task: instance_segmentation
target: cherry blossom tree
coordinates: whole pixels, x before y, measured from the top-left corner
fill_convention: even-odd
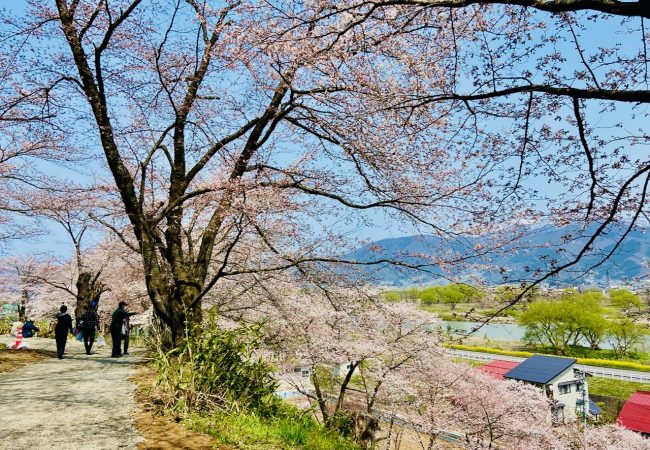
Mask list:
[[[5,259],[3,263],[5,275],[2,280],[3,292],[3,297],[17,303],[20,299],[20,290],[27,290],[29,297],[27,304],[28,316],[36,318],[50,318],[55,314],[62,303],[78,308],[80,274],[78,268],[76,258],[57,258],[40,255],[36,257]],[[108,239],[83,250],[84,272],[100,273],[102,286],[101,301],[96,305],[102,320],[108,320],[112,311],[116,308],[119,301],[126,301],[132,311],[141,312],[151,309],[144,282],[144,275],[136,253],[124,250],[122,243],[113,239]],[[149,320],[144,318],[143,325]]]
[[[567,449],[578,450],[585,448],[585,436],[586,438],[586,448],[598,450],[628,449],[633,450],[640,450],[648,447],[648,439],[640,434],[612,424],[605,424],[601,426],[588,426],[586,434],[583,428],[575,423],[557,429],[556,432]]]
[[[341,292],[335,305],[325,297],[296,290],[290,291],[275,288],[272,300],[261,316],[268,318],[268,326],[279,365],[290,369],[295,366],[310,367],[311,385],[305,385],[302,379],[294,381],[295,387],[313,402],[326,425],[335,428],[341,425],[341,417],[350,417],[358,423],[356,438],[366,443],[390,438],[391,433],[380,433],[381,423],[390,423],[389,431],[396,418],[402,424],[409,423],[425,438],[421,445],[426,448],[434,448],[439,433],[454,431],[463,435],[469,448],[520,448],[534,443],[548,449],[554,448],[558,440],[553,433],[549,403],[540,389],[513,382],[502,383],[485,376],[470,366],[449,361],[440,347],[439,322],[430,315],[421,313],[411,304],[390,304],[374,303],[368,298]]]
[[[327,297],[276,282],[266,303],[257,306],[259,316],[249,314],[248,319],[266,318],[270,359],[290,373],[294,367],[310,367],[311,376],[308,384],[302,376],[286,378],[311,402],[326,425],[335,428],[351,420],[356,424],[354,437],[363,443],[388,448],[399,448],[398,437],[408,431],[423,449],[444,448],[439,439],[444,433],[458,436],[463,446],[472,449],[513,449],[530,448],[554,450],[583,448],[584,431],[578,422],[563,424],[554,422],[551,403],[541,388],[511,380],[495,380],[467,364],[451,361],[442,350],[436,320],[419,312],[410,304],[372,302],[371,297],[358,295],[351,291],[338,291],[340,295]],[[586,434],[589,447],[606,449],[621,448],[640,449],[648,445],[645,438],[616,426],[589,426]]]
[[[512,1],[442,0],[352,1],[318,2],[323,8],[316,19],[287,7],[283,11],[298,20],[330,26],[329,32],[339,39],[364,39],[365,31],[378,26],[389,26],[398,34],[419,34],[431,28],[448,35],[447,43],[455,49],[450,53],[439,52],[439,65],[445,68],[445,82],[420,87],[404,95],[398,108],[405,113],[432,106],[446,105],[459,124],[458,134],[469,129],[484,152],[495,152],[511,164],[503,167],[502,202],[527,197],[534,211],[530,220],[557,225],[577,224],[556,241],[543,244],[559,248],[562,258],[549,257],[542,266],[531,269],[526,290],[510,303],[518,302],[528,290],[563,271],[575,271],[577,277],[602,264],[621,247],[632,228],[648,226],[646,195],[650,170],[645,124],[646,106],[649,101],[646,21],[649,11],[645,2],[585,1],[541,2],[533,0]],[[384,50],[371,39],[365,42],[376,51]],[[604,242],[604,236],[617,236],[613,246]],[[576,269],[577,263],[589,257],[586,268]],[[567,250],[575,240],[574,250]]]
[[[340,292],[335,298],[287,291],[277,295],[269,309],[263,310],[264,316],[269,317],[270,332],[275,338],[282,366],[307,366],[311,368],[313,391],[301,390],[318,405],[323,420],[327,424],[342,410],[349,395],[362,395],[365,411],[370,417],[381,404],[382,400],[393,387],[400,384],[401,374],[410,363],[424,359],[425,355],[441,353],[439,337],[435,331],[440,322],[430,314],[420,312],[411,304],[382,304],[354,296],[352,291]],[[332,396],[332,389],[326,392],[324,385],[337,385]],[[332,373],[332,368],[340,366],[344,368],[341,373]],[[354,387],[350,384],[355,375],[360,377]],[[332,299],[337,303],[332,306]]]
[[[355,263],[342,257],[347,245],[335,221],[382,221],[445,237],[445,244],[425,257],[425,263],[377,258],[367,264],[391,263],[444,275],[469,262],[486,263],[493,252],[510,251],[525,243],[529,223],[580,223],[579,231],[552,244],[581,239],[577,252],[560,261],[550,258],[527,279],[536,284],[572,266],[592,252],[606,259],[620,244],[630,229],[643,221],[648,167],[647,158],[632,155],[648,140],[644,134],[619,125],[596,127],[599,115],[612,122],[615,108],[637,115],[634,102],[646,102],[644,9],[636,3],[571,2],[571,6],[546,6],[534,1],[511,5],[488,5],[475,2],[288,1],[279,3],[249,0],[239,2],[55,0],[49,3],[34,2],[26,16],[6,19],[7,48],[17,42],[25,43],[15,57],[32,71],[26,76],[37,92],[69,101],[51,122],[68,133],[65,139],[86,138],[90,154],[102,156],[116,186],[126,220],[117,235],[141,255],[149,295],[157,313],[178,337],[185,321],[200,321],[202,301],[213,287],[226,279],[262,272],[310,269],[327,264]],[[584,47],[590,31],[573,11],[585,8],[642,20],[624,19],[619,31],[636,32],[634,44],[619,51],[597,44]],[[252,240],[264,250],[253,265],[233,267],[231,258]],[[614,228],[621,236],[614,248],[598,248],[598,237]],[[490,245],[468,244],[465,235],[489,236]],[[601,27],[607,19],[585,16]],[[38,39],[47,43],[47,54],[36,43]],[[546,181],[552,189],[538,189]]]
[[[9,240],[22,239],[34,236],[41,231],[29,217],[33,214],[28,204],[32,196],[56,189],[57,183],[52,176],[46,175],[44,168],[56,165],[64,166],[76,160],[78,156],[77,152],[66,144],[57,128],[50,126],[53,115],[51,100],[49,94],[20,76],[21,72],[17,61],[10,53],[16,48],[10,45],[8,51],[0,54],[0,246],[4,248]],[[0,31],[3,41],[6,36],[4,32]]]
[[[33,214],[55,223],[64,230],[74,249],[74,257],[76,278],[74,291],[66,282],[55,282],[42,277],[41,281],[61,289],[75,297],[76,301],[74,312],[76,319],[80,317],[86,307],[93,302],[98,305],[102,294],[107,291],[107,286],[100,279],[102,269],[90,270],[87,264],[85,256],[87,246],[83,245],[84,236],[90,233],[95,224],[92,217],[98,206],[97,197],[91,190],[69,186],[64,190],[56,192],[46,192],[31,198],[28,203]]]
[[[491,379],[475,369],[463,364],[443,360],[432,366],[423,366],[420,372],[411,374],[405,383],[412,388],[411,404],[407,404],[403,414],[425,434],[429,436],[428,448],[434,448],[435,438],[443,431],[454,431],[464,436],[464,446],[474,449],[501,448],[528,448],[551,449],[563,448],[553,430],[553,424],[548,401],[542,391],[536,387],[516,382]]]
[[[310,238],[327,235],[329,218],[343,213],[380,209],[404,221],[450,237],[448,230],[486,228],[473,221],[493,199],[484,178],[492,163],[469,148],[448,146],[441,138],[452,126],[445,108],[427,108],[406,115],[388,107],[422,84],[433,85],[444,79],[438,58],[453,51],[442,36],[431,33],[401,39],[390,27],[377,26],[366,35],[395,49],[401,57],[388,63],[381,53],[374,57],[358,39],[339,39],[324,28],[292,19],[265,2],[200,3],[193,1],[166,1],[163,8],[140,0],[116,2],[59,0],[48,6],[36,1],[27,17],[4,22],[15,38],[31,42],[34,35],[46,41],[51,52],[18,52],[21,63],[39,69],[32,72],[47,92],[68,98],[70,109],[58,109],[57,123],[79,136],[90,136],[101,150],[120,196],[132,236],[123,236],[142,256],[148,292],[158,314],[177,337],[185,320],[200,321],[202,299],[219,280],[253,272],[286,270],[310,264],[342,263],[340,239]],[[230,267],[230,256],[249,233],[274,257],[255,267]],[[441,253],[418,268],[451,267],[466,260],[477,251],[470,247]],[[513,201],[498,211],[511,219],[517,215]],[[440,42],[438,55],[425,52],[432,39]],[[324,7],[315,5],[306,11],[316,17]],[[429,79],[410,78],[415,67]],[[162,29],[152,28],[151,23],[165,23]],[[197,33],[191,37],[185,31],[190,28]],[[447,161],[464,161],[456,166]]]

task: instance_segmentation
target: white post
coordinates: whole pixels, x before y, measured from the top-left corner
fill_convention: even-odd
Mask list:
[[[588,402],[587,393],[587,382],[586,373],[583,369],[579,372],[580,374],[580,378],[582,382],[582,398],[583,402],[582,406],[583,410],[583,432],[584,450],[587,450],[587,416],[589,409],[587,402]]]

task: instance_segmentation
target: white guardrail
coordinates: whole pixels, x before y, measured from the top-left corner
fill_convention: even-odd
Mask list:
[[[576,367],[584,371],[588,374],[593,376],[630,381],[650,383],[650,372],[645,372],[621,369],[608,368],[604,367],[587,365],[576,364]],[[497,359],[520,362],[526,359],[526,358],[508,356],[488,353],[451,349],[445,350],[449,356],[487,362]]]

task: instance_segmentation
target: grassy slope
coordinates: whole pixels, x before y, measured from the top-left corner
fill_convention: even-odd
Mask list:
[[[631,395],[638,390],[650,391],[650,384],[619,380],[596,377],[591,377],[588,382],[589,392],[592,394],[604,395],[616,397],[626,400]]]
[[[185,422],[190,428],[214,436],[216,444],[231,446],[243,450],[296,450],[300,449],[319,450],[356,450],[358,447],[346,441],[334,433],[326,430],[320,425],[304,414],[294,414],[290,413],[282,417],[270,419],[264,419],[254,414],[245,413],[226,415],[222,414],[210,415],[193,415]]]

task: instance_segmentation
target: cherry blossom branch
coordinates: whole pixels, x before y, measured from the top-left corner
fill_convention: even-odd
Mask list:
[[[116,227],[93,213],[91,213],[90,216],[93,220],[99,223],[111,231],[131,250],[139,254],[140,249],[135,245],[127,239],[123,232],[122,232]]]
[[[618,213],[618,208],[624,194],[636,179],[644,175],[646,176],[640,201],[632,222],[627,228],[626,232],[620,237],[612,250],[608,253],[607,257],[611,257],[616,250],[630,231],[641,213],[645,205],[645,199],[648,185],[650,182],[650,165],[646,165],[645,167],[638,171],[622,185],[609,210],[608,216],[606,218],[591,235],[587,241],[582,247],[578,253],[572,260],[553,269],[526,286],[513,300],[507,303],[483,321],[474,331],[486,324],[491,320],[516,304],[537,286],[544,282],[544,281],[577,264],[590,249],[598,237],[603,234],[607,226],[611,224]],[[603,258],[593,267],[596,267],[604,262],[608,258]]]
[[[193,167],[188,172],[185,178],[187,183],[190,183],[218,151],[222,149],[228,144],[242,137],[259,123],[260,119],[257,118],[249,121],[235,132],[223,138],[211,146]]]
[[[244,228],[243,224],[240,221],[236,226],[237,232],[227,247],[223,256],[221,264],[211,279],[203,288],[199,295],[195,298],[189,308],[191,308],[200,303],[203,298],[209,291],[226,272],[225,271],[230,259],[231,254],[238,243],[243,234]]]
[[[595,191],[597,184],[597,180],[594,165],[593,157],[585,136],[584,124],[582,118],[580,110],[579,99],[575,97],[573,99],[573,109],[578,128],[580,140],[581,143],[588,162],[588,168],[591,179],[590,192],[590,198],[586,214],[585,220],[588,219],[592,211],[596,197]]]

